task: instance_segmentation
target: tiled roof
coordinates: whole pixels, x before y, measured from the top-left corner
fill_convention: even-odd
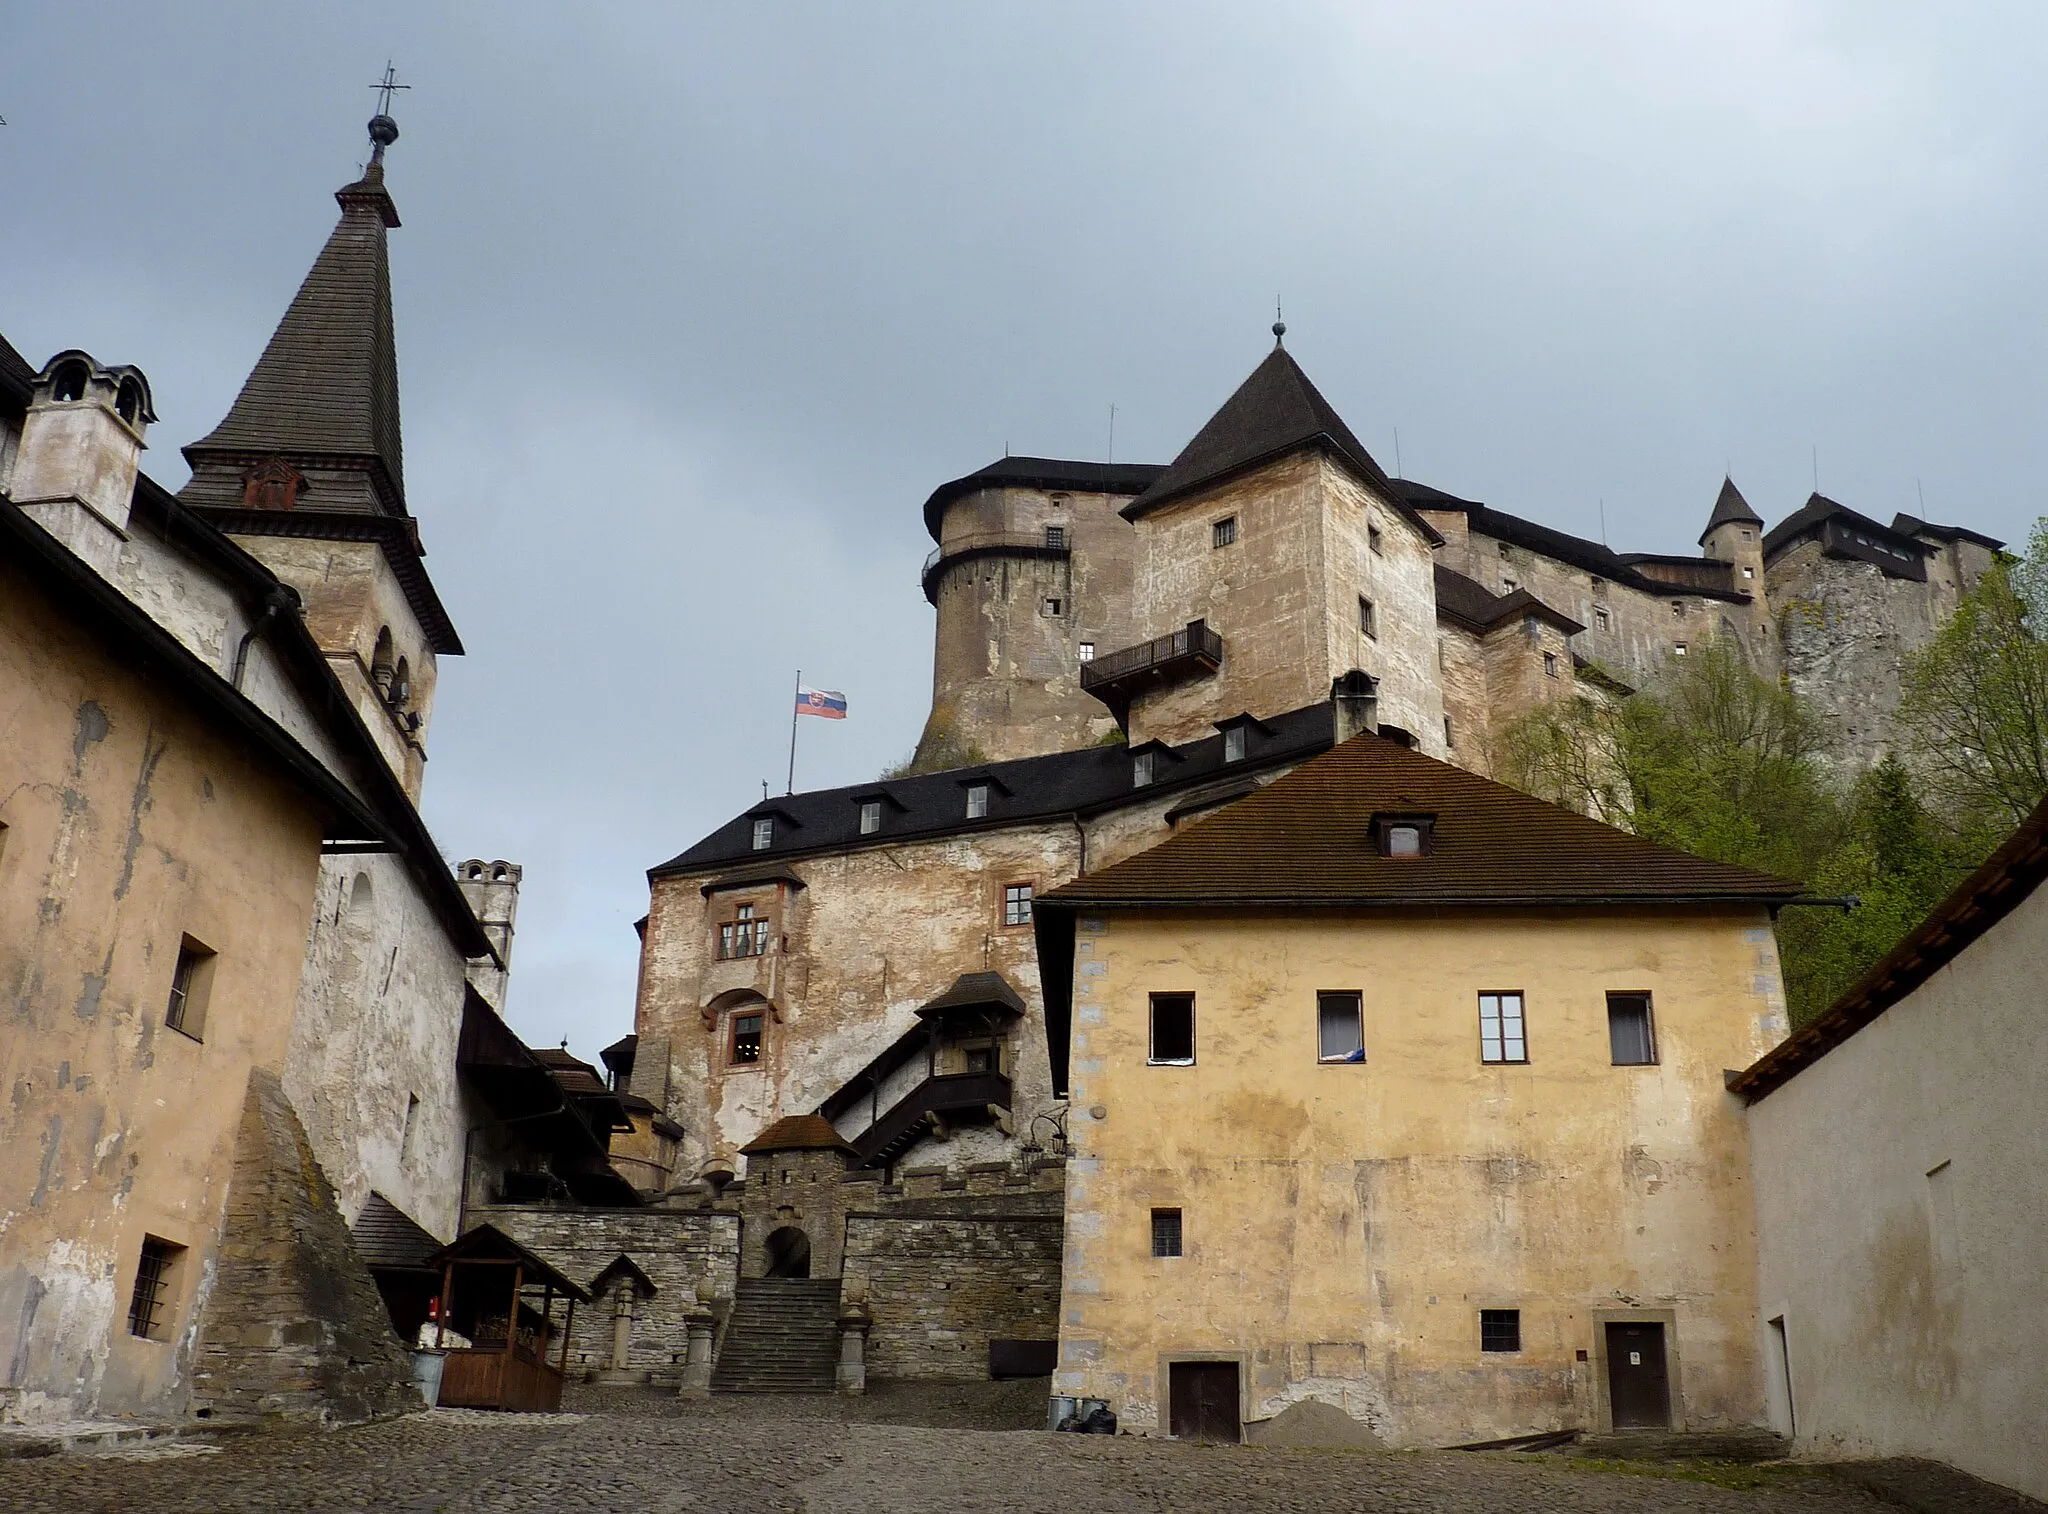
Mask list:
[[[1371,735],[1360,735],[1137,856],[1054,889],[1040,901],[1049,906],[1179,905],[1364,906],[1407,905],[1535,906],[1607,903],[1742,901],[1776,903],[1802,892],[1796,882],[1668,849]],[[1371,837],[1375,814],[1433,814],[1431,848],[1419,858],[1382,857]]]
[[[1434,570],[1436,604],[1439,617],[1451,619],[1481,633],[1528,615],[1551,621],[1569,636],[1586,629],[1583,625],[1546,604],[1529,591],[1521,588],[1508,595],[1496,595],[1468,577],[1437,563]]]
[[[1894,515],[1892,529],[1904,535],[1933,538],[1942,541],[1967,540],[1994,552],[2002,550],[2005,545],[2003,541],[1964,527],[1928,522],[1901,512]]]
[[[1771,556],[1790,547],[1832,518],[1839,518],[1856,528],[1875,534],[1885,541],[1928,556],[1934,550],[1914,537],[1861,514],[1814,491],[1802,507],[1770,530],[1763,539],[1764,554]]]
[[[1155,765],[1161,776],[1144,789],[1134,789],[1130,754],[1124,746],[1096,747],[794,795],[775,796],[750,807],[682,853],[650,870],[650,877],[727,870],[738,864],[765,865],[767,877],[776,875],[784,859],[1018,825],[1111,810],[1161,794],[1187,792],[1302,759],[1328,747],[1332,736],[1332,710],[1326,702],[1247,726],[1245,759],[1226,764],[1220,734],[1175,747],[1179,761]],[[880,831],[864,835],[859,831],[860,801],[883,795],[890,799]],[[990,790],[987,817],[969,820],[965,814],[966,787],[985,780]],[[752,822],[763,815],[776,817],[773,845],[759,852],[752,848]]]
[[[1392,487],[1388,477],[1283,346],[1277,346],[1225,402],[1146,491],[1123,508],[1122,513],[1131,520],[1172,499],[1314,444],[1340,457],[1369,482],[1384,492],[1434,542],[1436,534]]]
[[[923,1015],[955,1008],[976,1008],[995,1005],[1021,1016],[1027,1012],[1022,999],[1001,973],[992,970],[960,975],[947,990],[920,1007],[918,1014]]]
[[[404,510],[398,379],[386,232],[398,219],[383,185],[381,162],[372,164],[363,179],[336,193],[343,214],[224,420],[210,434],[183,450],[196,469],[208,453],[354,459],[381,468],[399,514]]]
[[[38,370],[2,336],[0,336],[0,400],[5,400],[9,409],[25,409],[31,397],[34,380]]]
[[[358,1253],[367,1267],[418,1270],[427,1270],[431,1258],[442,1249],[443,1243],[378,1192],[373,1190],[351,1229]]]
[[[1700,538],[1701,542],[1718,527],[1731,523],[1747,523],[1761,526],[1763,521],[1750,506],[1730,478],[1724,477],[1724,482]]]
[[[820,1115],[812,1113],[786,1116],[774,1122],[741,1150],[744,1155],[762,1154],[776,1151],[832,1149],[849,1151],[853,1149],[830,1123]]]
[[[1927,981],[2024,901],[2048,878],[2048,801],[2043,801],[2000,847],[1901,941],[1826,1010],[1730,1082],[1731,1090],[1753,1104],[1869,1025]]]
[[[1141,494],[1165,469],[1157,464],[1111,463],[1008,456],[975,472],[940,485],[926,500],[923,519],[934,541],[940,540],[945,508],[956,498],[988,488],[1010,487],[1130,496]]]

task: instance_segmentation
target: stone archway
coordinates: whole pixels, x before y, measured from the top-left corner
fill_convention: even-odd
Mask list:
[[[808,1278],[811,1274],[811,1240],[803,1230],[794,1226],[784,1226],[773,1231],[767,1236],[764,1243],[767,1261],[766,1277],[774,1278]]]

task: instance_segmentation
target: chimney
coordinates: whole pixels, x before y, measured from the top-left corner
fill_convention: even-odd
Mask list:
[[[500,965],[495,967],[482,960],[473,961],[469,968],[469,981],[495,1009],[503,1011],[512,951],[518,895],[523,869],[519,864],[498,860],[469,859],[457,864],[454,871],[460,889],[498,955]]]
[[[1333,711],[1333,740],[1339,744],[1362,732],[1378,733],[1377,680],[1371,675],[1354,668],[1332,681],[1331,692]]]
[[[73,348],[51,358],[36,378],[10,483],[12,500],[103,576],[112,577],[127,529],[147,425],[155,420],[147,378],[134,367],[105,368],[87,354]]]

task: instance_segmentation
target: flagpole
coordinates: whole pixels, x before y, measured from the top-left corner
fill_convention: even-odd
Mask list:
[[[797,734],[798,710],[802,689],[800,668],[796,676],[796,684],[791,707],[792,725],[790,741],[788,777],[786,793],[793,795],[794,768]]]

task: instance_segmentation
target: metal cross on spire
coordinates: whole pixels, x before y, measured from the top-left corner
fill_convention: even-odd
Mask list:
[[[386,72],[382,81],[369,87],[380,93],[378,115],[389,116],[391,99],[393,91],[410,89],[412,85],[396,83],[395,69],[391,61],[387,60]]]

